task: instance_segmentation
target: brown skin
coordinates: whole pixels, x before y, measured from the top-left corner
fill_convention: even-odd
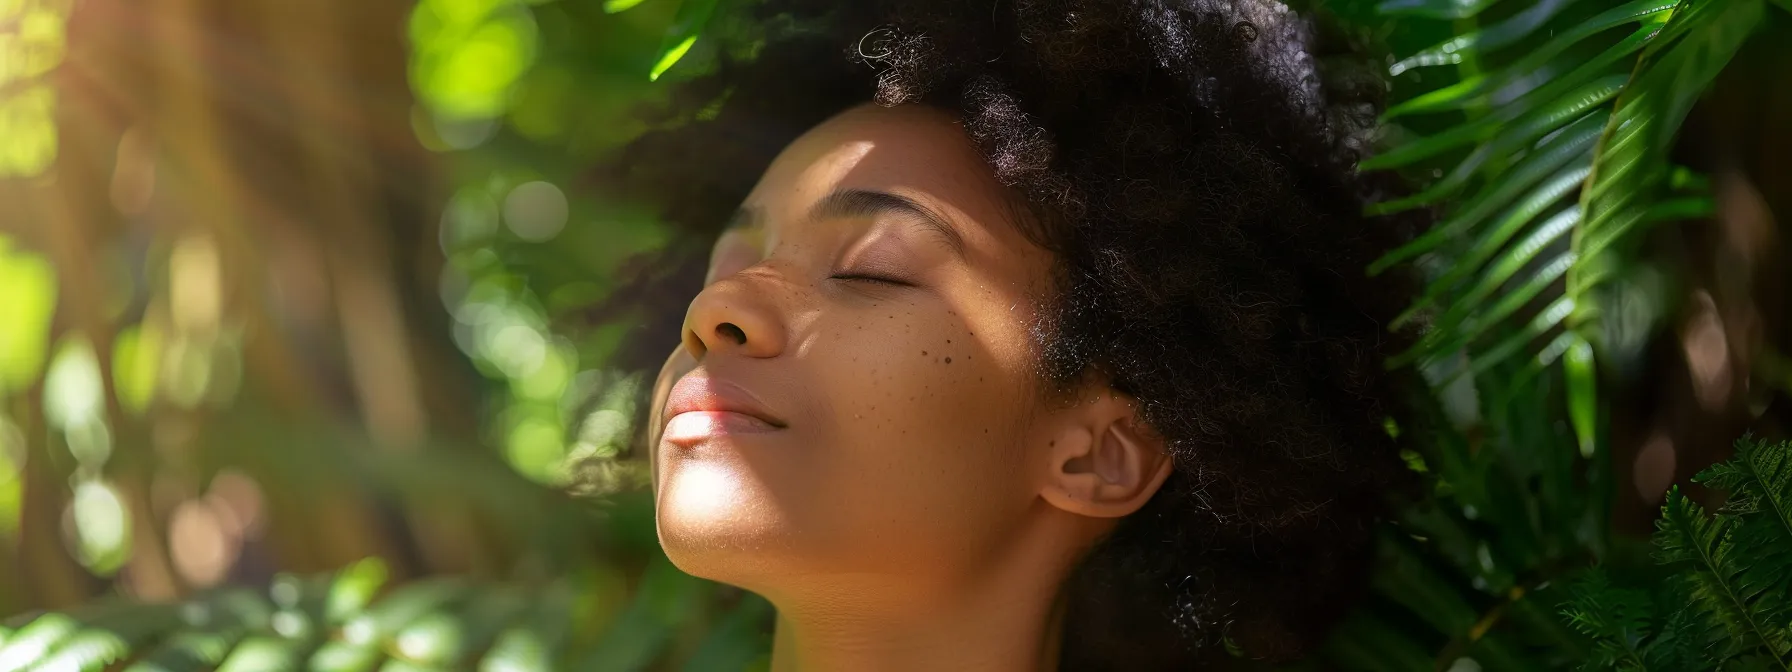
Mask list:
[[[1172,470],[1161,439],[1135,421],[1135,403],[1094,377],[1071,394],[1053,393],[1037,375],[1029,331],[1037,302],[1048,297],[1052,254],[1029,241],[1015,224],[1013,202],[951,115],[918,105],[886,108],[864,105],[817,126],[784,150],[742,205],[744,216],[715,244],[707,286],[688,307],[684,338],[656,382],[651,423],[658,531],[668,556],[684,571],[758,592],[778,607],[773,670],[1055,670],[1062,617],[1060,586],[1078,559],[1123,517],[1143,506]],[[934,218],[900,209],[878,193],[905,197]],[[699,411],[668,414],[668,395]],[[704,384],[733,394],[704,395]]]

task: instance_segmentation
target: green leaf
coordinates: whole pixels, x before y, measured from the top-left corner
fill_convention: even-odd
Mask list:
[[[164,345],[160,331],[149,322],[122,329],[115,337],[112,356],[112,369],[115,393],[122,408],[133,413],[141,413],[146,410],[153,397]]]
[[[1528,344],[1561,325],[1572,312],[1574,307],[1573,302],[1566,297],[1561,297],[1544,308],[1522,329],[1508,336],[1493,346],[1471,357],[1469,369],[1470,374],[1479,374],[1505,361],[1522,350]]]
[[[144,657],[127,667],[127,672],[180,672],[210,670],[218,666],[244,636],[243,630],[227,630],[219,632],[188,632],[178,633],[147,653]]]
[[[640,4],[645,0],[605,0],[602,6],[603,11],[607,14],[613,14],[623,12]]]
[[[1419,196],[1378,205],[1369,211],[1373,214],[1383,214],[1412,208],[1457,191],[1479,167],[1495,156],[1503,156],[1517,150],[1612,99],[1622,90],[1627,80],[1622,74],[1597,79],[1544,104],[1532,104],[1531,96],[1554,92],[1543,89],[1528,94],[1518,103],[1504,107],[1489,116],[1401,146],[1361,163],[1362,170],[1376,170],[1407,165],[1463,146],[1498,138],[1472,151],[1450,174]]]
[[[1534,74],[1573,45],[1613,27],[1651,18],[1676,7],[1680,0],[1636,0],[1601,13],[1561,32],[1517,60],[1493,73],[1471,76],[1452,86],[1419,96],[1394,106],[1383,114],[1383,120],[1411,114],[1455,109]],[[1629,36],[1592,59],[1537,89],[1546,93],[1537,94],[1536,100],[1549,99],[1602,73],[1620,58],[1636,51],[1652,40],[1660,29],[1659,25],[1644,25]]]
[[[1527,363],[1509,376],[1506,385],[1509,391],[1496,402],[1501,408],[1510,405],[1516,397],[1528,392],[1528,385],[1534,381],[1536,377],[1553,364],[1576,343],[1580,340],[1578,335],[1571,331],[1564,331],[1539,350]]]
[[[1611,225],[1598,232],[1587,235],[1581,245],[1582,253],[1594,255],[1591,260],[1576,267],[1577,281],[1588,287],[1597,286],[1617,272],[1617,265],[1603,252],[1632,232],[1656,223],[1705,218],[1715,212],[1715,204],[1710,196],[1702,195],[1653,203],[1644,208],[1631,208]],[[1596,304],[1585,303],[1589,308]]]
[[[1441,326],[1439,330],[1461,329],[1468,338],[1478,335],[1478,329],[1490,326],[1511,313],[1499,314],[1508,304],[1513,312],[1521,305],[1498,301],[1491,305],[1485,303],[1498,290],[1508,285],[1520,270],[1530,265],[1540,252],[1565,236],[1579,219],[1579,209],[1565,208],[1532,229],[1526,237],[1504,249],[1503,253],[1468,287],[1452,301],[1447,311],[1436,320]],[[1532,297],[1546,285],[1563,275],[1573,258],[1571,253],[1563,253],[1554,260],[1537,268],[1527,282],[1520,284],[1518,293],[1524,293],[1524,286],[1535,286],[1537,291],[1528,292]],[[1540,283],[1535,281],[1540,278],[1547,278]]]
[[[650,81],[656,81],[683,58],[695,44],[713,16],[718,0],[684,0],[679,9],[661,44],[660,53],[649,75]]]
[[[1431,282],[1413,306],[1394,320],[1393,325],[1397,328],[1408,320],[1416,311],[1427,307],[1466,276],[1480,269],[1483,264],[1502,250],[1510,240],[1542,213],[1577,189],[1590,169],[1584,165],[1575,165],[1563,170],[1512,205],[1501,219],[1470,246],[1467,252],[1456,256],[1447,270]]]
[[[590,653],[572,669],[631,671],[646,669],[669,643],[674,627],[685,619],[698,604],[704,586],[696,579],[680,571],[668,561],[657,558],[646,571],[634,599],[615,624],[599,641]]]
[[[650,81],[655,81],[680,60],[694,45],[699,36],[690,35],[668,49],[664,50],[652,69],[649,76]]]
[[[47,356],[51,319],[56,307],[57,285],[54,267],[41,256],[14,249],[4,236],[0,236],[0,396],[6,395],[9,390],[20,390],[30,385],[40,373]]]
[[[472,655],[488,648],[504,629],[532,604],[518,588],[509,586],[484,587],[452,613],[445,611],[438,611],[417,620],[400,632],[395,639],[396,648],[410,661],[458,669],[466,668]]]
[[[1750,437],[1737,441],[1735,456],[1700,473],[1694,480],[1707,486],[1728,491],[1729,497],[1719,515],[1735,518],[1738,522],[1728,540],[1740,571],[1735,578],[1739,593],[1756,616],[1755,621],[1768,625],[1770,632],[1763,640],[1769,644],[1769,652],[1783,660],[1792,642],[1792,586],[1785,578],[1792,575],[1792,445],[1784,442],[1770,445]]]
[[[1456,19],[1472,17],[1491,5],[1495,4],[1496,0],[1385,0],[1376,8],[1380,13],[1391,15],[1409,15],[1443,19]]]
[[[1640,644],[1652,634],[1653,606],[1647,594],[1639,590],[1620,588],[1612,584],[1603,568],[1594,568],[1570,585],[1570,601],[1563,606],[1562,613],[1573,627],[1594,640],[1595,648],[1588,666],[1609,667],[1625,670],[1641,670],[1646,669]]]
[[[480,663],[479,672],[550,672],[562,668],[556,663],[568,638],[575,592],[563,581],[552,585],[521,622],[512,625],[500,633]]]
[[[1762,0],[1697,0],[1678,10],[1658,39],[1646,51],[1633,82],[1620,97],[1595,155],[1592,174],[1580,198],[1585,220],[1573,243],[1587,269],[1570,270],[1567,292],[1592,307],[1591,292],[1616,264],[1601,258],[1646,219],[1650,200],[1656,198],[1670,176],[1668,154],[1686,114],[1761,21],[1764,8]],[[1592,324],[1583,324],[1576,327],[1589,334]]]
[[[1432,250],[1453,239],[1495,212],[1537,182],[1576,158],[1590,163],[1589,151],[1603,130],[1605,119],[1604,113],[1594,112],[1546,138],[1519,163],[1503,173],[1487,187],[1443,222],[1438,224],[1421,237],[1390,252],[1374,262],[1369,269],[1371,275],[1378,274],[1395,265]]]
[[[1525,37],[1577,0],[1542,0],[1509,18],[1484,29],[1471,31],[1421,51],[1390,66],[1390,75],[1397,76],[1409,69],[1434,65],[1460,63],[1464,53],[1482,53],[1503,47]]]
[[[1596,449],[1598,436],[1597,370],[1592,346],[1583,339],[1575,338],[1567,342],[1567,348],[1563,358],[1570,420],[1583,458],[1592,459]]]
[[[38,661],[36,669],[49,670],[75,670],[97,672],[130,653],[132,645],[119,635],[105,630],[89,629],[81,632],[62,644],[54,654]]]
[[[82,630],[53,647],[48,655],[37,661],[35,670],[99,670],[126,657],[137,648],[162,637],[179,624],[172,605],[109,601],[85,606],[74,616],[81,622]]]
[[[1766,587],[1752,582],[1732,536],[1737,526],[1736,520],[1726,516],[1706,517],[1704,509],[1674,489],[1670,490],[1654,535],[1658,562],[1683,568],[1678,577],[1689,584],[1693,601],[1725,625],[1731,637],[1730,653],[1741,652],[1752,646],[1763,645],[1774,651],[1784,651],[1787,645],[1785,627],[1757,604]],[[1780,669],[1788,669],[1781,660]],[[1783,581],[1783,575],[1774,579]]]
[[[433,579],[406,585],[372,606],[364,613],[351,619],[342,629],[343,640],[355,644],[364,644],[388,640],[418,619],[465,597],[470,589],[463,581],[452,579]]]
[[[49,613],[36,618],[9,637],[4,646],[0,646],[0,672],[16,672],[29,668],[55,647],[76,634],[81,626],[75,619],[63,614]]]
[[[1736,442],[1732,459],[1711,466],[1694,477],[1694,481],[1729,493],[1723,512],[1741,515],[1760,513],[1772,523],[1771,528],[1787,547],[1792,547],[1792,448],[1784,443],[1772,447],[1750,436]]]
[[[217,668],[217,672],[299,672],[300,666],[301,644],[293,640],[270,636],[252,636],[241,641]]]
[[[387,580],[388,570],[384,561],[377,557],[369,557],[357,562],[342,570],[337,574],[330,587],[324,610],[326,621],[332,625],[344,623],[367,607]]]
[[[328,641],[321,646],[311,656],[307,663],[307,668],[312,672],[367,672],[373,669],[385,656],[384,650],[376,646],[366,645],[357,645],[340,641]]]

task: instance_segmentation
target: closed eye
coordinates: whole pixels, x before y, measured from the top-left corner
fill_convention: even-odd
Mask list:
[[[911,287],[915,285],[905,281],[886,277],[862,274],[852,274],[837,274],[830,276],[830,279],[853,282],[866,282],[904,287]]]

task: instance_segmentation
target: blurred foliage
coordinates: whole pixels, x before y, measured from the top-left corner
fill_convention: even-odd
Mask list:
[[[264,590],[221,587],[175,603],[155,604],[110,600],[36,618],[16,628],[0,626],[0,669],[97,670],[124,660],[123,671],[150,672],[208,669],[249,672],[302,669],[329,672],[461,669],[488,672],[522,672],[564,669],[638,669],[651,662],[675,623],[697,613],[699,588],[663,561],[646,568],[626,607],[604,608],[623,597],[622,578],[599,567],[542,582],[485,584],[454,577],[429,578],[390,589],[386,564],[370,558],[335,573],[309,577],[281,574]],[[697,646],[683,670],[744,669],[760,658],[766,645],[748,629],[771,612],[769,604],[748,594],[718,618],[712,636]]]
[[[0,0],[0,263],[0,614],[0,669],[602,669],[737,669],[765,664],[771,608],[760,598],[678,573],[658,551],[642,464],[624,455],[641,383],[611,366],[627,325],[567,326],[639,271],[629,261],[668,242],[652,212],[594,198],[579,180],[591,163],[646,129],[634,113],[713,64],[724,17],[743,0],[321,0],[303,3],[156,0]],[[1439,225],[1377,266],[1414,262],[1430,284],[1404,320],[1426,327],[1424,341],[1395,364],[1420,366],[1434,385],[1439,425],[1389,429],[1435,433],[1423,451],[1402,456],[1432,490],[1384,531],[1373,594],[1311,666],[1367,670],[1563,669],[1620,649],[1695,623],[1636,596],[1649,565],[1647,544],[1614,532],[1636,460],[1619,440],[1629,384],[1706,391],[1705,378],[1670,379],[1646,353],[1681,346],[1696,375],[1701,331],[1672,327],[1700,278],[1645,242],[1648,226],[1721,218],[1726,176],[1685,150],[1686,133],[1738,58],[1788,17],[1764,0],[1339,0],[1296,5],[1335,16],[1335,30],[1387,60],[1392,96],[1384,151],[1364,168],[1396,168],[1426,188],[1377,209],[1433,208]],[[1727,309],[1768,305],[1748,287],[1714,299],[1725,325],[1755,326],[1723,360],[1762,383],[1720,407],[1755,404],[1760,390],[1788,389],[1774,312],[1749,323]],[[1745,530],[1768,516],[1704,519],[1677,493],[1668,507],[1686,529]],[[1760,504],[1768,490],[1716,476],[1709,483]],[[1775,88],[1758,73],[1745,86]]]
[[[0,100],[0,178],[38,175],[53,162],[57,153],[57,138],[54,120],[57,99],[54,88],[42,79],[61,62],[64,48],[64,25],[72,0],[9,0],[0,4],[0,25],[10,29],[0,29],[0,92],[7,92]]]

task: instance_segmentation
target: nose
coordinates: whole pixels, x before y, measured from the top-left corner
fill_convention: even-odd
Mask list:
[[[760,274],[750,269],[713,282],[697,295],[688,308],[684,325],[683,346],[693,358],[701,362],[710,352],[725,352],[753,358],[770,358],[779,356],[784,350],[787,334],[783,320],[770,294],[767,279],[755,277]]]

